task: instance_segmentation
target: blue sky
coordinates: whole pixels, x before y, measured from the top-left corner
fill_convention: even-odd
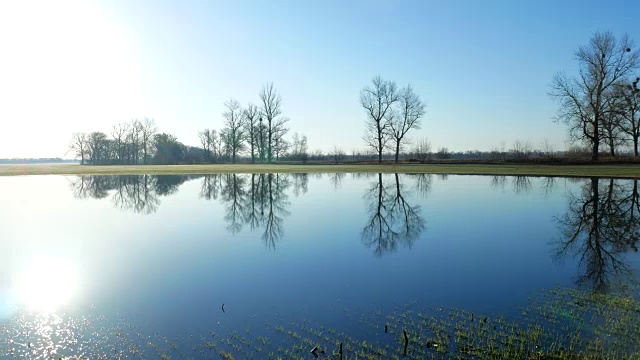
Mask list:
[[[401,85],[412,84],[428,105],[421,130],[414,132],[411,137],[428,137],[434,148],[445,146],[453,150],[489,150],[504,141],[507,147],[515,140],[529,140],[536,146],[546,137],[560,149],[565,149],[566,128],[552,121],[556,106],[547,95],[552,75],[559,70],[576,71],[573,51],[597,30],[612,30],[617,36],[625,32],[640,42],[635,16],[640,10],[640,2],[550,1],[226,1],[61,0],[57,1],[7,0],[0,3],[0,115],[4,127],[0,134],[0,157],[64,156],[72,131],[109,131],[113,125],[135,118],[153,117],[162,131],[172,133],[185,144],[198,145],[197,132],[205,128],[222,129],[223,102],[233,97],[245,105],[250,101],[257,103],[260,87],[271,80],[282,95],[284,115],[290,118],[290,130],[308,135],[310,149],[327,151],[337,145],[347,151],[363,149],[364,113],[358,101],[360,91],[376,74]]]

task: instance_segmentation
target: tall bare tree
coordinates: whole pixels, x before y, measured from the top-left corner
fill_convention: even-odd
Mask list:
[[[271,162],[273,157],[273,147],[274,141],[273,137],[274,133],[274,128],[277,123],[276,121],[282,112],[281,105],[282,107],[282,100],[281,96],[274,88],[273,82],[263,86],[259,95],[261,102],[261,112],[266,122],[265,126],[266,128],[266,153],[268,162]]]
[[[146,118],[140,123],[139,130],[141,133],[141,145],[143,152],[143,164],[147,165],[147,160],[150,155],[150,153],[153,149],[153,142],[154,136],[158,130],[154,119]]]
[[[616,88],[615,96],[622,100],[620,103],[620,111],[619,113],[622,118],[620,125],[620,131],[628,137],[629,137],[633,145],[634,157],[638,157],[640,133],[640,90],[638,87],[638,83],[640,82],[640,78],[636,78],[630,86],[622,83]]]
[[[213,129],[211,129],[210,132],[211,145],[211,149],[214,161],[218,161],[222,155],[222,134],[217,132]]]
[[[414,151],[414,153],[418,160],[422,163],[424,163],[431,158],[431,144],[427,137],[420,139],[415,146]]]
[[[212,143],[211,134],[211,130],[209,129],[203,129],[205,130],[199,132],[198,135],[199,139],[201,143],[204,154],[204,161],[208,162],[211,158],[211,147]]]
[[[105,162],[106,155],[107,135],[101,132],[93,132],[88,135],[87,140],[87,147],[90,159],[92,165],[98,165]]]
[[[126,136],[128,129],[128,124],[124,123],[120,123],[113,127],[111,134],[113,139],[115,143],[115,151],[117,155],[117,159],[120,164],[123,164],[125,156],[126,150]]]
[[[392,110],[392,107],[399,99],[398,91],[395,82],[383,80],[379,75],[372,79],[373,86],[366,86],[360,93],[360,103],[367,113],[366,130],[363,140],[378,153],[378,162],[382,162],[382,155],[386,144],[389,138],[387,130],[390,124],[386,120],[388,112]]]
[[[405,135],[412,129],[419,129],[421,124],[421,119],[425,113],[425,105],[418,95],[414,91],[410,84],[401,90],[399,96],[397,112],[393,111],[387,112],[394,115],[388,117],[389,123],[389,130],[395,153],[395,162],[398,162],[400,150],[406,141]]]
[[[272,148],[272,152],[276,159],[277,160],[289,150],[290,144],[284,137],[289,130],[286,125],[289,121],[289,117],[278,117],[272,124],[272,140],[273,144]]]
[[[609,91],[616,83],[629,76],[631,72],[638,68],[640,53],[637,49],[632,51],[632,42],[627,35],[623,35],[618,41],[611,32],[595,32],[588,45],[579,46],[575,54],[579,67],[579,77],[573,78],[561,72],[554,76],[549,94],[553,98],[557,100],[560,105],[556,119],[569,125],[570,133],[573,141],[585,142],[590,146],[592,154],[591,159],[596,162],[599,157],[599,146],[602,140],[602,131],[604,118],[608,112],[613,111],[607,105],[606,97]]]
[[[231,157],[232,162],[235,163],[237,155],[243,150],[245,149],[245,119],[242,108],[237,100],[231,99],[224,104],[226,110],[223,114],[226,126],[223,139]]]
[[[251,163],[255,163],[256,151],[258,147],[258,126],[259,110],[257,106],[251,103],[249,103],[247,107],[244,111],[246,134],[251,157]]]
[[[128,146],[128,163],[133,164],[138,164],[140,152],[141,135],[143,127],[142,123],[137,119],[133,119],[128,127],[129,131],[126,138]]]
[[[71,142],[69,146],[69,151],[75,152],[75,157],[77,158],[79,157],[81,161],[82,166],[85,162],[85,158],[88,154],[88,138],[86,133],[76,132],[78,133],[73,133]]]

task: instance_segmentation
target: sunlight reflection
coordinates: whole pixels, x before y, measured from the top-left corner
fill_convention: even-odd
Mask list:
[[[14,284],[14,293],[18,303],[27,307],[32,310],[47,312],[56,310],[61,306],[68,304],[75,294],[78,286],[78,275],[76,270],[73,265],[59,258],[51,257],[40,257],[28,265],[17,277]]]

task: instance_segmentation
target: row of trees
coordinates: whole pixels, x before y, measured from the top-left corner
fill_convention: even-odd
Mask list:
[[[306,136],[295,133],[290,141],[286,140],[285,135],[290,131],[286,126],[290,119],[282,115],[282,98],[271,83],[263,86],[259,94],[259,105],[249,103],[244,109],[237,100],[231,99],[224,104],[226,110],[223,114],[225,127],[218,132],[214,129],[205,129],[198,134],[207,162],[213,162],[227,154],[230,158],[231,162],[235,163],[238,156],[246,154],[252,162],[271,162],[279,159],[288,154],[289,158],[306,162],[308,157],[308,146]]]
[[[135,119],[126,123],[121,123],[113,127],[110,136],[103,132],[73,133],[69,150],[84,164],[100,165],[113,164],[127,165],[152,164],[208,163],[225,161],[236,162],[240,156],[248,155],[252,162],[271,162],[286,156],[289,160],[298,160],[306,162],[308,158],[307,136],[294,133],[291,141],[284,138],[289,131],[286,125],[290,120],[282,115],[282,98],[271,83],[264,86],[259,94],[260,105],[250,104],[244,109],[235,98],[224,103],[224,127],[220,130],[207,129],[198,132],[201,148],[184,145],[173,134],[159,133],[155,121],[147,118],[141,120]]]
[[[75,156],[81,160],[81,164],[89,163],[94,164],[116,163],[123,164],[147,164],[150,155],[153,151],[155,136],[156,138],[157,128],[153,119],[146,118],[142,121],[135,119],[128,123],[121,123],[113,127],[111,134],[113,138],[109,139],[108,135],[102,132],[82,133],[79,132],[72,135],[72,140],[69,149]]]
[[[568,124],[571,142],[587,145],[591,151],[591,159],[595,161],[599,159],[601,144],[608,148],[610,156],[616,156],[616,149],[622,145],[632,145],[635,157],[638,157],[640,133],[640,90],[637,85],[640,79],[633,74],[640,68],[640,51],[633,48],[633,41],[625,34],[619,40],[610,32],[597,32],[591,39],[589,44],[580,46],[575,53],[579,71],[577,77],[572,77],[563,72],[557,73],[553,79],[549,95],[560,103],[556,120]]]

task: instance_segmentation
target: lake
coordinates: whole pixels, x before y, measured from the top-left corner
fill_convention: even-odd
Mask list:
[[[91,358],[124,356],[150,358],[339,358],[399,358],[405,351],[410,358],[447,357],[457,354],[491,358],[517,353],[527,357],[542,349],[555,354],[570,351],[637,351],[639,336],[636,277],[640,262],[637,249],[640,232],[640,202],[638,180],[406,174],[227,174],[176,176],[37,176],[0,178],[0,358]],[[593,319],[601,319],[585,326],[584,318]]]

